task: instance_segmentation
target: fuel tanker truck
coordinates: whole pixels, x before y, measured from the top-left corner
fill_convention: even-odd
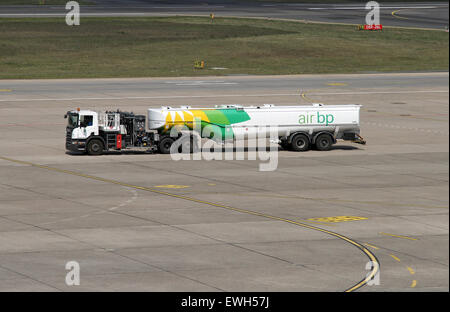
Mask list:
[[[175,142],[179,143],[183,139],[193,146],[193,138],[212,138],[211,133],[215,134],[213,139],[221,141],[244,139],[257,136],[269,138],[270,128],[277,129],[278,143],[285,149],[295,151],[306,151],[312,148],[322,151],[329,150],[337,140],[347,140],[355,143],[366,144],[360,135],[360,105],[332,105],[314,104],[307,106],[277,106],[270,104],[266,104],[259,106],[222,105],[211,108],[193,108],[189,106],[182,106],[178,108],[166,107],[148,109],[147,115],[136,115],[130,112],[114,111],[99,112],[79,109],[67,112],[65,116],[68,120],[66,131],[66,149],[70,151],[84,152],[90,155],[99,155],[109,151],[146,151],[167,154],[171,152],[171,147]]]

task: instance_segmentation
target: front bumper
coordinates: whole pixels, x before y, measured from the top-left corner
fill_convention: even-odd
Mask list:
[[[66,141],[66,150],[72,151],[75,152],[84,152],[86,148],[85,140],[69,140],[71,141]]]

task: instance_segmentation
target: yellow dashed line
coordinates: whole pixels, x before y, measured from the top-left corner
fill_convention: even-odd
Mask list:
[[[412,240],[417,241],[415,240],[419,240],[418,239],[410,237],[399,235],[392,234],[380,232],[379,234],[395,237],[400,238]]]
[[[397,261],[400,262],[401,260],[397,257],[396,256],[391,254],[390,256]]]
[[[345,292],[352,292],[362,287],[375,277],[379,271],[379,263],[374,254],[362,245],[351,239],[338,233],[307,224],[279,217],[270,215],[255,211],[232,207],[216,203],[176,194],[145,187],[129,184],[118,181],[85,174],[73,171],[46,166],[33,163],[0,156],[0,159],[16,163],[30,166],[56,172],[72,175],[103,182],[127,187],[159,194],[203,204],[252,215],[296,225],[306,228],[324,233],[333,236],[349,243],[361,250],[370,260],[372,262],[373,266],[369,274],[355,285],[345,290]]]
[[[368,243],[365,243],[365,245],[366,245],[377,250],[379,249],[379,248],[375,246]]]
[[[417,283],[417,281],[415,280],[413,280],[410,287],[412,288],[416,287]]]
[[[411,275],[414,275],[415,273],[415,272],[411,267],[407,267],[407,268]]]
[[[308,221],[325,222],[329,223],[327,222],[335,223],[340,222],[353,221],[364,220],[369,219],[365,217],[349,216],[335,216],[333,217],[327,217],[315,218],[311,218],[307,219]]]
[[[176,189],[187,188],[190,186],[182,185],[159,185],[154,187],[161,188],[169,188]]]
[[[0,92],[12,92],[12,90],[10,89],[0,89]]]

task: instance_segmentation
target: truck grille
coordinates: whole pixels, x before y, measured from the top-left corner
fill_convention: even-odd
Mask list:
[[[71,144],[72,140],[72,129],[66,129],[66,147],[67,147]]]

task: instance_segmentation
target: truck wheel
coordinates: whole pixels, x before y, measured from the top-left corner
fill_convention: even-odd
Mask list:
[[[104,147],[102,141],[97,139],[93,139],[89,141],[87,145],[87,153],[90,155],[99,155],[103,154],[103,151]]]
[[[282,141],[278,144],[282,147],[283,150],[289,150],[291,149],[291,145],[286,141]]]
[[[333,139],[330,134],[323,133],[318,136],[315,141],[316,149],[320,151],[326,151],[330,150],[333,143]]]
[[[160,153],[165,154],[170,154],[170,149],[174,141],[174,139],[168,136],[163,138],[162,138],[160,142],[159,143],[159,149]]]
[[[309,150],[309,146],[310,144],[308,136],[304,134],[296,134],[291,141],[291,146],[290,146],[293,151],[305,151]]]

